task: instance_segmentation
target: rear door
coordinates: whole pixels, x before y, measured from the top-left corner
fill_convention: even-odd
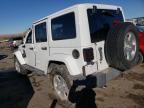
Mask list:
[[[42,21],[34,25],[35,33],[35,44],[34,42],[35,47],[36,61],[36,68],[40,69],[41,70],[46,72],[47,70],[48,61],[49,53],[48,41],[47,32],[47,25],[46,21],[48,20],[43,20],[45,21]]]

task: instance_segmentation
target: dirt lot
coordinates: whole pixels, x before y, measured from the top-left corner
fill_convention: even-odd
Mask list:
[[[0,49],[0,108],[63,108],[63,106],[59,105],[56,101],[49,98],[47,91],[49,90],[48,85],[47,77],[45,76],[23,76],[19,74],[14,70],[13,59],[12,51],[9,50],[11,49],[6,48],[4,49]],[[142,64],[138,66],[137,66],[125,73],[111,81],[107,83],[107,87],[105,88],[87,89],[83,89],[79,94],[78,100],[75,105],[78,106],[75,108],[144,108],[144,65]],[[90,105],[87,107],[85,106]]]

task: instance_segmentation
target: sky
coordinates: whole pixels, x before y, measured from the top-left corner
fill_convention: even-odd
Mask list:
[[[125,14],[126,19],[127,18],[144,17],[144,0],[0,0],[0,34],[11,34],[23,32],[28,28],[31,27],[32,23],[39,19],[40,19],[53,13],[68,7],[76,4],[85,3],[90,3],[107,4],[118,5],[122,6]]]

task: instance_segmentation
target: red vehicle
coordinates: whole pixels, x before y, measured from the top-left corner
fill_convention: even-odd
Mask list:
[[[138,31],[139,33],[139,37],[140,49],[141,54],[144,58],[144,26],[137,26]]]

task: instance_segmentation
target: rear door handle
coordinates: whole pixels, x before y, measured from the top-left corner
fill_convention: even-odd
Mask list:
[[[28,49],[32,50],[35,48],[31,47]]]
[[[41,47],[42,50],[47,50],[47,47]]]
[[[22,45],[23,48],[25,48],[25,45]]]

